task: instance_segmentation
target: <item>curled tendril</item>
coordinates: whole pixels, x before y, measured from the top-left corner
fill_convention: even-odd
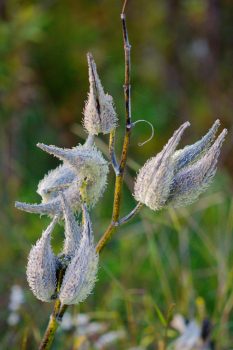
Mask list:
[[[151,129],[151,135],[147,140],[143,142],[139,142],[138,145],[140,147],[144,145],[150,141],[151,141],[154,136],[154,128],[152,124],[148,121],[143,119],[139,120],[138,120],[133,123],[132,122],[132,126],[134,126],[138,123],[140,122],[144,122],[149,125],[150,125]]]

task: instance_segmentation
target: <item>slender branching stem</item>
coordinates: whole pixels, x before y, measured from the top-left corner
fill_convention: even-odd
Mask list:
[[[133,210],[128,214],[122,218],[118,220],[119,221],[115,223],[115,226],[119,226],[124,224],[131,220],[135,215],[139,212],[143,205],[142,203],[137,203],[137,204]]]
[[[118,164],[115,152],[115,129],[110,132],[109,141],[109,152],[112,166],[114,170],[116,175],[119,175],[119,164]]]
[[[125,217],[119,220],[121,200],[122,198],[122,189],[124,174],[127,158],[132,126],[131,115],[131,97],[130,74],[131,67],[130,54],[131,47],[129,42],[126,23],[125,9],[127,0],[125,0],[123,6],[121,16],[123,33],[125,60],[125,77],[124,88],[125,110],[125,132],[121,156],[120,164],[118,165],[114,150],[115,132],[110,133],[109,148],[112,164],[116,175],[113,206],[112,219],[110,224],[99,241],[96,247],[96,250],[99,254],[108,241],[115,230],[121,223],[125,223],[135,215],[141,207],[140,203]],[[50,319],[39,349],[42,350],[47,350],[51,347],[57,327],[63,316],[67,308],[67,305],[61,305],[60,301],[57,299],[54,305],[53,313],[51,314]],[[59,290],[62,280],[64,272],[59,274],[58,289]]]
[[[53,310],[52,314],[50,315],[50,319],[46,330],[44,334],[43,338],[39,347],[39,350],[45,350],[50,349],[51,346],[54,338],[54,336],[59,324],[58,319],[60,315],[59,310],[60,312],[61,303],[59,299],[56,299]],[[58,293],[60,289],[62,281],[65,271],[62,267],[59,271],[58,276],[58,280],[57,284],[56,293]]]
[[[48,325],[41,343],[39,347],[39,350],[51,349],[50,348],[54,339],[54,336],[56,331],[58,327],[58,323],[56,318],[54,315],[54,313],[52,313],[50,317],[50,319]],[[56,306],[57,301],[56,300],[55,304]],[[54,307],[55,310],[55,306]]]
[[[132,126],[131,117],[131,92],[130,79],[131,63],[130,54],[131,50],[131,46],[129,42],[127,29],[126,22],[125,9],[127,1],[126,0],[123,6],[121,15],[123,34],[124,47],[125,59],[125,77],[124,86],[125,112],[125,132],[122,151],[119,169],[119,173],[116,175],[114,197],[112,219],[112,221],[103,235],[99,241],[96,248],[97,252],[100,252],[104,247],[116,228],[116,224],[119,220],[121,200],[122,196],[122,188],[125,168],[127,160],[128,151],[130,140]],[[111,135],[110,137],[110,142],[112,142]]]

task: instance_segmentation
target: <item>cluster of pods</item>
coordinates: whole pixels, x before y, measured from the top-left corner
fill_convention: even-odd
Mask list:
[[[87,55],[88,62],[90,89],[84,111],[83,123],[88,135],[86,143],[70,149],[65,149],[38,143],[38,147],[61,160],[62,164],[47,174],[39,183],[37,191],[42,198],[41,204],[31,204],[16,202],[16,208],[32,213],[45,214],[51,217],[52,221],[30,252],[27,267],[27,276],[29,284],[35,296],[42,301],[50,301],[58,297],[62,304],[75,304],[85,300],[92,290],[96,280],[98,265],[98,255],[95,249],[92,227],[88,211],[98,202],[106,187],[108,171],[108,163],[94,144],[94,136],[101,133],[107,134],[113,131],[117,126],[117,116],[112,97],[105,93],[100,81],[92,55]],[[137,202],[145,205],[155,211],[171,206],[175,207],[187,205],[196,200],[203,191],[207,188],[215,174],[221,147],[227,133],[226,128],[216,137],[217,131],[221,122],[217,119],[205,136],[195,143],[176,151],[184,130],[190,125],[188,121],[179,127],[159,154],[148,160],[138,173],[135,182],[133,195]],[[51,234],[58,221],[64,221],[64,243],[62,251],[58,256],[54,255],[51,245]],[[57,271],[63,267],[65,271],[61,286],[57,290]],[[82,212],[82,224],[75,220],[75,212]]]

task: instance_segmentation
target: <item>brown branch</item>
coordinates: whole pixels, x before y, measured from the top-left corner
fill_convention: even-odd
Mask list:
[[[119,169],[119,173],[116,175],[114,197],[113,210],[112,217],[112,221],[103,235],[99,241],[96,248],[97,252],[101,251],[111,237],[116,228],[116,224],[118,221],[120,213],[120,208],[122,196],[122,189],[125,167],[126,165],[130,140],[132,126],[131,117],[131,92],[130,79],[131,63],[130,54],[131,46],[129,42],[127,28],[126,23],[125,8],[127,0],[124,3],[121,15],[123,34],[124,47],[125,59],[125,76],[124,87],[125,109],[125,132],[122,151]],[[111,136],[110,139],[111,142]]]
[[[127,4],[127,0],[124,0],[123,6],[122,9],[121,14],[124,14],[125,13],[125,9]]]

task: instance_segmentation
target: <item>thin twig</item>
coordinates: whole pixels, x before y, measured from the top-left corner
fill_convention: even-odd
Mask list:
[[[58,298],[55,302],[52,314],[50,315],[50,319],[46,330],[44,334],[43,338],[39,347],[39,350],[45,350],[50,349],[51,346],[54,338],[55,333],[58,327],[58,316],[60,311],[61,303],[59,299]],[[58,293],[62,282],[65,271],[62,267],[59,271],[56,293]]]
[[[125,0],[123,4],[122,11],[121,12],[122,14],[125,13],[126,3],[127,5],[127,0]]]
[[[135,207],[129,214],[118,220],[119,221],[115,223],[115,226],[120,226],[128,222],[129,221],[139,212],[143,205],[142,203],[138,203]]]
[[[109,152],[112,165],[112,166],[114,170],[116,175],[119,175],[119,164],[118,164],[115,152],[115,129],[110,132],[109,141]]]
[[[131,61],[130,54],[131,46],[129,42],[127,28],[126,23],[125,8],[127,1],[126,0],[123,6],[121,15],[123,35],[124,46],[125,60],[125,77],[124,86],[125,112],[125,132],[122,151],[119,169],[119,173],[116,175],[114,197],[112,219],[112,221],[103,235],[99,241],[96,248],[97,252],[100,252],[104,247],[116,228],[115,224],[118,222],[120,213],[120,208],[122,196],[122,189],[124,173],[126,164],[131,133],[132,126],[131,117],[131,92],[130,81]]]

